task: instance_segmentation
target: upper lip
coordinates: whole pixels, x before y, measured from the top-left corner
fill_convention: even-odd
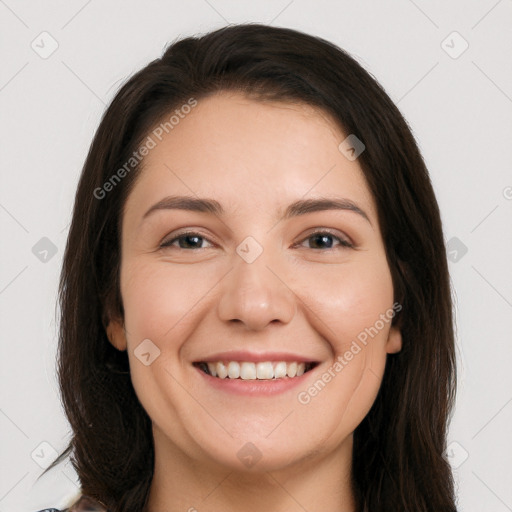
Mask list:
[[[315,363],[319,361],[317,359],[288,352],[264,352],[242,351],[227,351],[215,353],[195,362],[204,362],[230,361],[251,362],[278,362],[282,361],[289,362],[304,362]]]

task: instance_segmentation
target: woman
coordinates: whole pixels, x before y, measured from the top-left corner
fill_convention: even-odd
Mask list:
[[[61,278],[61,323],[59,377],[64,407],[74,433],[69,446],[56,462],[70,454],[81,482],[82,504],[93,499],[100,511],[228,510],[444,511],[456,511],[452,475],[444,456],[447,426],[455,393],[455,366],[450,287],[439,210],[423,159],[404,118],[377,82],[352,58],[331,43],[293,30],[252,24],[225,27],[203,37],[179,40],[124,85],[106,111],[94,139],[80,179]]]

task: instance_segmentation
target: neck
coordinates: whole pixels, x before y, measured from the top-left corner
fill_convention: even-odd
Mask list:
[[[155,467],[146,512],[217,512],[221,510],[225,512],[267,512],[271,510],[286,510],[292,512],[318,512],[327,510],[339,512],[355,512],[355,504],[350,482],[353,438],[349,437],[334,451],[324,455],[309,454],[299,461],[279,470],[241,471],[220,465],[212,461],[193,459],[171,442],[157,427],[153,426],[155,453]]]

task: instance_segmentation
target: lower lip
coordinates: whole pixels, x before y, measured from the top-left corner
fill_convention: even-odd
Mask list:
[[[241,395],[262,396],[270,396],[283,393],[300,385],[304,385],[304,381],[314,369],[311,370],[298,377],[287,377],[269,380],[254,380],[230,379],[227,377],[223,379],[209,375],[196,366],[195,369],[199,372],[209,385],[219,390]]]

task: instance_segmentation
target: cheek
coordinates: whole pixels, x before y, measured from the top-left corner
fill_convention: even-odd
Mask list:
[[[154,422],[173,432],[175,436],[189,436],[180,424],[179,418],[184,414],[183,407],[190,406],[190,397],[185,388],[176,383],[183,382],[183,369],[179,365],[181,348],[200,323],[201,319],[203,302],[218,279],[213,271],[203,272],[198,266],[170,265],[163,262],[147,262],[142,259],[122,268],[121,283],[127,338],[127,344],[132,382],[139,400]],[[146,365],[138,356],[149,351],[150,364]],[[143,351],[138,348],[142,346],[146,347]]]
[[[390,272],[385,258],[373,258],[366,261],[362,260],[350,265],[333,267],[326,266],[323,270],[307,275],[303,273],[303,283],[296,282],[296,289],[304,289],[303,299],[312,313],[309,320],[327,341],[332,352],[332,363],[325,367],[317,388],[322,390],[319,397],[313,400],[320,408],[335,404],[339,411],[352,420],[354,428],[362,419],[371,407],[380,386],[386,363],[386,343],[391,325],[393,300],[393,286]],[[311,394],[305,390],[311,398],[318,390],[312,389]]]
[[[299,411],[302,418],[323,418],[325,448],[353,432],[367,414],[374,402],[381,384],[386,362],[386,342],[392,321],[382,322],[381,317],[393,306],[393,290],[391,278],[387,265],[374,264],[358,268],[330,270],[309,283],[304,299],[315,314],[310,316],[310,321],[330,345],[332,360],[325,364],[310,387],[299,391],[297,398],[301,405]],[[329,415],[326,411],[337,411]]]
[[[393,304],[393,288],[391,276],[386,261],[382,259],[373,258],[366,261],[355,262],[349,265],[329,266],[314,273],[302,273],[302,283],[297,282],[296,289],[305,291],[303,299],[324,325],[322,332],[337,352],[344,352],[357,337],[364,338],[364,333],[370,329],[372,333],[376,322],[383,336],[373,336],[379,339],[386,338],[391,324],[387,321],[383,327],[379,320],[381,314],[385,314]]]
[[[186,395],[180,398],[173,377],[180,379],[184,368],[180,368],[182,348],[200,325],[203,318],[208,312],[209,295],[225,270],[215,268],[211,265],[173,265],[160,261],[146,261],[142,258],[121,269],[121,290],[125,315],[125,326],[127,337],[127,347],[133,384],[141,402],[149,410],[165,410],[181,399],[186,399]],[[137,355],[149,352],[151,361],[154,353],[158,355],[149,366],[143,365]],[[150,349],[142,351],[142,346]]]
[[[152,339],[158,344],[165,340],[182,339],[198,320],[193,316],[201,308],[197,307],[216,283],[215,271],[211,269],[203,269],[199,266],[169,265],[162,262],[154,262],[150,264],[140,262],[126,268],[124,276],[125,280],[121,276],[123,303],[125,310],[126,326],[129,338],[128,342],[133,344],[146,338]]]

